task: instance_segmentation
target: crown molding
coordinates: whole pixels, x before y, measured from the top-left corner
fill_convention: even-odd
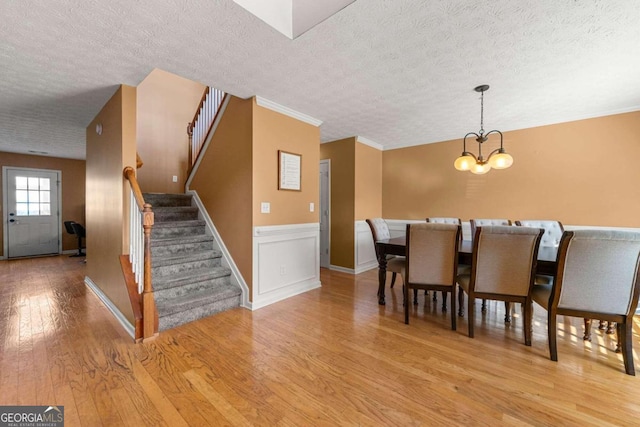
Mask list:
[[[384,149],[383,145],[382,145],[362,136],[356,136],[356,141],[381,151],[385,150]]]
[[[314,118],[310,116],[300,112],[294,110],[274,102],[266,99],[259,96],[255,96],[256,101],[257,105],[288,116],[312,125],[318,127],[324,122]]]

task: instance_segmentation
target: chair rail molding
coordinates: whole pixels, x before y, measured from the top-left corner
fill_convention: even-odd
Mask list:
[[[320,287],[320,238],[319,223],[307,223],[270,226],[261,226],[253,228],[253,284],[252,309],[257,309],[313,289]]]

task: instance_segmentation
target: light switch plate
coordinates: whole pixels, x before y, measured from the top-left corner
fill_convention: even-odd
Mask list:
[[[262,202],[261,205],[261,213],[270,213],[270,203],[268,202]]]

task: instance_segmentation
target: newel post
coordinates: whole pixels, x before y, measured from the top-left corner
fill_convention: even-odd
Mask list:
[[[188,143],[188,165],[189,173],[193,165],[193,122],[191,122],[187,124]]]
[[[142,301],[143,307],[143,341],[153,338],[158,335],[158,316],[155,303],[152,283],[151,278],[151,232],[154,222],[154,214],[151,209],[151,205],[145,202],[142,214],[143,218],[144,242],[144,276]]]

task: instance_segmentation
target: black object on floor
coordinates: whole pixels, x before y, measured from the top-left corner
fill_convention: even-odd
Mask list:
[[[82,250],[82,238],[86,237],[85,228],[80,224],[73,221],[65,221],[64,223],[67,233],[77,236],[78,240],[78,253],[74,254],[69,257],[76,257],[87,256]]]

